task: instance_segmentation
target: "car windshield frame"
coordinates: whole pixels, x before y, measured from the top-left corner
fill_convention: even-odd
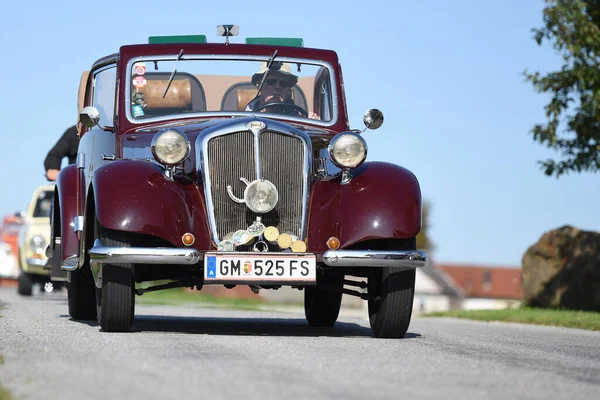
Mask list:
[[[277,56],[275,61],[292,64],[299,63],[327,68],[331,87],[331,105],[332,113],[330,121],[324,121],[297,116],[272,113],[267,112],[215,111],[173,114],[141,119],[137,119],[132,115],[131,85],[127,83],[132,81],[133,65],[141,62],[148,63],[155,61],[173,61],[177,58],[177,54],[144,55],[133,57],[128,60],[126,66],[124,83],[125,107],[125,115],[128,122],[134,125],[145,125],[158,122],[196,118],[248,117],[259,114],[260,117],[277,119],[304,124],[312,124],[324,127],[331,127],[338,123],[339,115],[338,108],[339,102],[337,90],[338,84],[334,68],[328,61],[310,58]],[[268,62],[270,56],[256,55],[208,54],[185,54],[183,58],[187,61],[192,60],[214,60],[245,61]]]

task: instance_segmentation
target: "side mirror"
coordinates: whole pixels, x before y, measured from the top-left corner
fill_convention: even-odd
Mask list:
[[[380,110],[376,109],[371,109],[366,112],[364,116],[363,121],[366,127],[366,129],[370,129],[374,130],[379,128],[383,123],[384,119],[383,114]]]
[[[95,107],[91,106],[87,106],[80,111],[79,117],[80,121],[86,128],[91,128],[99,124],[100,116],[99,111]]]

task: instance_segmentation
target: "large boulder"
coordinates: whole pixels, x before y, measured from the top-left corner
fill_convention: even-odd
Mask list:
[[[600,311],[600,233],[580,230],[571,226],[564,226],[545,233],[538,242],[529,247],[522,259],[522,282],[524,303],[529,306],[583,310]]]

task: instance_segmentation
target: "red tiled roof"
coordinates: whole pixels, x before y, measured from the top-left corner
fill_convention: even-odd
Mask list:
[[[455,281],[457,285],[463,289],[466,297],[509,299],[522,300],[521,268],[510,267],[510,268],[480,266],[470,266],[450,264],[438,264],[437,267],[441,269]]]

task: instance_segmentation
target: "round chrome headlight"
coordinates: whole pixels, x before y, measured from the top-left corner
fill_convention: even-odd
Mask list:
[[[266,213],[272,210],[277,205],[278,199],[278,192],[276,187],[270,182],[266,180],[255,180],[246,187],[244,194],[244,199],[248,208],[255,213]]]
[[[175,165],[179,164],[185,160],[189,154],[191,146],[185,135],[177,130],[167,129],[157,133],[152,140],[151,147],[152,152],[157,161],[167,165]]]
[[[30,246],[34,253],[41,254],[45,253],[44,252],[45,247],[46,243],[45,239],[42,236],[36,235],[30,239]]]
[[[329,145],[329,154],[332,161],[338,168],[354,168],[362,164],[366,158],[367,152],[367,145],[363,138],[354,132],[344,132],[335,136],[331,141]]]

